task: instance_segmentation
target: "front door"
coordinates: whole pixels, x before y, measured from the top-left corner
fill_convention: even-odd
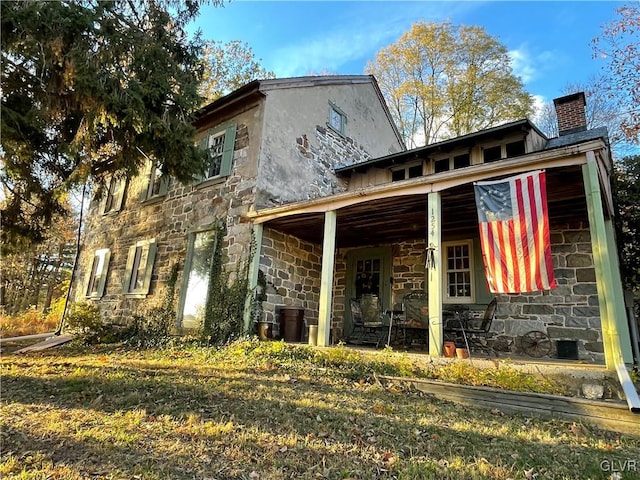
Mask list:
[[[359,299],[363,295],[368,294],[378,296],[382,310],[389,308],[391,288],[391,247],[378,247],[353,250],[347,254],[347,269],[345,293],[346,297],[345,333],[349,334],[352,329],[351,315],[349,309],[349,299]]]

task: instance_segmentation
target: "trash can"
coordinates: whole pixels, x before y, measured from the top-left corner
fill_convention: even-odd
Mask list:
[[[302,332],[304,321],[304,308],[300,307],[286,306],[280,306],[279,311],[280,335],[282,339],[287,342],[301,342],[302,338]]]

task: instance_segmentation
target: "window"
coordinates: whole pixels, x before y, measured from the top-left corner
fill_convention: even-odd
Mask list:
[[[227,177],[231,172],[236,132],[236,125],[233,124],[228,126],[212,129],[206,132],[201,139],[199,144],[200,148],[208,152],[208,158],[205,165],[203,174],[202,181],[214,178]]]
[[[216,230],[209,230],[190,234],[181,293],[181,301],[178,311],[178,324],[183,328],[193,329],[201,327],[204,321],[205,308],[208,296],[210,272],[216,245]]]
[[[483,161],[486,163],[496,161],[501,159],[501,145],[496,146],[483,149]]]
[[[95,251],[92,261],[89,275],[85,289],[85,296],[89,298],[98,299],[103,296],[106,282],[106,278],[110,255],[110,249],[101,249]]]
[[[146,190],[144,199],[148,200],[166,195],[168,189],[169,179],[169,175],[163,175],[161,168],[157,163],[153,163],[151,166],[148,185]]]
[[[456,169],[462,168],[470,166],[470,155],[468,151],[451,155],[445,158],[439,158],[434,161],[434,173],[439,173],[451,170]]]
[[[124,289],[124,294],[145,296],[149,291],[154,261],[157,248],[155,239],[138,242],[129,249],[126,267]]]
[[[117,213],[121,209],[126,185],[126,178],[122,177],[110,177],[107,183],[107,187],[102,198],[101,210],[104,215]]]
[[[423,170],[422,163],[408,166],[397,168],[392,170],[392,181],[399,181],[404,180],[408,178],[415,178],[419,177],[423,175]]]
[[[330,102],[329,113],[329,120],[328,125],[334,130],[342,135],[345,135],[346,127],[346,115],[336,106]]]
[[[475,294],[473,285],[474,271],[473,273],[472,241],[463,241],[465,242],[443,243],[445,257],[444,280],[444,303],[473,303]]]
[[[506,155],[508,158],[517,156],[525,154],[525,144],[524,140],[508,143],[506,145]]]

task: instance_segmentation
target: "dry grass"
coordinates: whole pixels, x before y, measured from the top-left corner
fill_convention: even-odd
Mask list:
[[[0,314],[0,338],[7,338],[40,333],[46,333],[56,331],[60,320],[63,304],[59,305],[56,304],[48,314],[44,314],[36,309],[30,309],[18,315],[9,316],[11,315]]]
[[[545,421],[480,409],[463,408],[396,385],[371,381],[371,359],[342,347],[319,350],[273,342],[245,341],[219,350],[176,346],[163,350],[134,351],[98,346],[87,352],[72,346],[44,354],[2,357],[2,454],[0,476],[7,479],[362,479],[384,478],[413,479],[602,479],[610,476],[600,468],[601,461],[622,462],[640,458],[640,440],[562,421]],[[417,367],[400,354],[377,355],[376,371],[399,375]],[[637,478],[636,474],[622,473],[621,478]]]

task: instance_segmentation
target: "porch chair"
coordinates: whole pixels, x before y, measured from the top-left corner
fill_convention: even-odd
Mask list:
[[[458,325],[448,328],[446,332],[454,335],[457,339],[462,340],[466,343],[471,350],[479,350],[483,351],[488,355],[494,354],[497,358],[498,355],[489,343],[489,341],[493,335],[490,331],[495,316],[497,305],[497,298],[493,298],[486,308],[482,319],[478,327],[474,327],[472,323],[474,319],[469,319],[465,321],[461,321]]]
[[[360,299],[350,299],[350,308],[353,327],[351,332],[347,338],[347,343],[358,344],[374,344],[377,348],[385,339],[385,334],[389,327],[384,321],[385,317],[382,313],[377,295],[362,295]]]
[[[403,299],[404,321],[401,327],[404,334],[404,342],[406,346],[411,346],[415,340],[428,347],[429,341],[429,326],[428,303],[428,297],[425,292],[421,291],[407,293]]]

